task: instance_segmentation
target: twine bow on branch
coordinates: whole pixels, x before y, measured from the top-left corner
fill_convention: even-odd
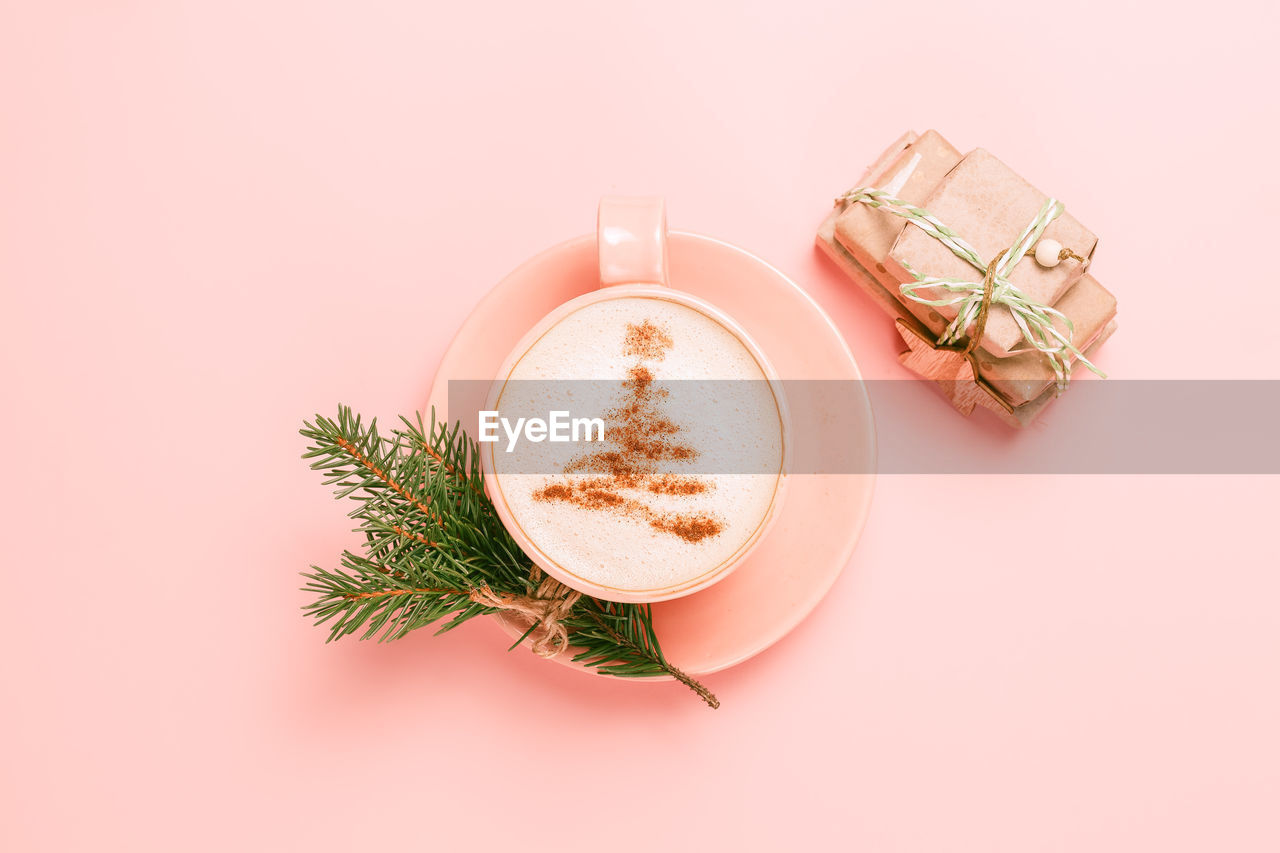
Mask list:
[[[530,638],[530,649],[538,655],[549,658],[557,656],[569,646],[568,631],[562,621],[570,612],[581,597],[581,593],[544,574],[534,565],[529,578],[539,584],[530,595],[497,594],[485,583],[472,590],[469,597],[477,604],[512,613],[530,622],[530,627],[521,639]]]
[[[1068,386],[1072,357],[1104,379],[1106,375],[1087,359],[1073,343],[1074,325],[1061,311],[1031,299],[1012,283],[1008,278],[1019,261],[1036,245],[1047,226],[1064,212],[1064,207],[1057,199],[1047,198],[1039,212],[1023,231],[1013,245],[985,263],[970,244],[926,210],[912,205],[876,188],[858,187],[837,198],[837,204],[862,203],[905,219],[949,248],[953,253],[983,274],[981,282],[922,275],[906,264],[902,264],[915,280],[899,286],[902,295],[918,303],[934,307],[954,307],[957,313],[937,341],[940,346],[955,345],[972,322],[976,325],[964,352],[969,353],[980,344],[990,306],[996,304],[1005,305],[1010,311],[1024,339],[1047,358],[1055,375],[1057,391],[1061,393]],[[1072,258],[1088,263],[1065,247],[1059,254],[1059,259]],[[939,292],[950,294],[937,298],[930,296]],[[1065,334],[1057,327],[1058,321],[1066,330]]]

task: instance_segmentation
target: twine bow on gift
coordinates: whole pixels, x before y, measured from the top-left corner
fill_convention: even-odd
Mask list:
[[[1072,357],[1102,378],[1106,376],[1073,345],[1074,325],[1061,311],[1031,299],[1008,279],[1017,264],[1038,242],[1046,227],[1063,213],[1065,208],[1058,200],[1049,198],[1011,247],[999,253],[987,264],[970,244],[926,210],[896,198],[884,191],[869,187],[858,187],[836,199],[838,204],[862,203],[905,219],[942,243],[956,255],[984,274],[980,282],[922,275],[903,262],[903,266],[916,281],[900,285],[902,295],[918,303],[934,307],[955,307],[957,314],[938,339],[939,346],[955,345],[972,322],[976,324],[964,352],[972,352],[980,343],[985,327],[987,314],[991,305],[1004,305],[1009,309],[1025,341],[1048,358],[1055,377],[1058,394],[1068,387]],[[1087,261],[1064,247],[1058,259],[1074,258],[1087,265]],[[932,299],[927,293],[942,291],[953,295]],[[1065,335],[1058,327],[1059,321],[1066,331]]]
[[[569,647],[568,632],[562,621],[581,597],[581,593],[548,576],[535,566],[531,569],[530,580],[540,583],[530,595],[497,594],[486,583],[471,590],[470,597],[475,603],[512,613],[530,622],[530,626],[521,640],[527,637],[531,639],[530,650],[543,657],[554,657]]]

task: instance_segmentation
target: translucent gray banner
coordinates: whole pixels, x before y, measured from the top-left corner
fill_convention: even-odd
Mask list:
[[[743,445],[735,426],[754,407],[752,447],[760,443],[762,400],[783,399],[788,414],[786,472],[795,474],[1280,474],[1280,380],[1123,380],[1077,381],[1027,428],[1015,430],[980,408],[967,418],[955,410],[932,382],[921,380],[838,381],[786,380],[776,383],[709,380],[654,381],[644,404],[657,432],[694,450],[670,463],[671,470],[691,474],[768,474],[775,461]],[[499,438],[490,445],[508,471],[557,474],[583,455],[607,453],[629,439],[622,423],[638,403],[625,383],[614,381],[530,381],[508,382],[487,430]],[[494,386],[491,380],[450,380],[448,413],[475,439],[481,435],[480,416]],[[605,422],[606,440],[578,431],[577,441],[528,440],[531,419],[552,420],[552,410],[571,420],[598,418]],[[515,446],[496,418],[507,418],[509,428],[525,419]],[[704,447],[682,441],[697,435]]]

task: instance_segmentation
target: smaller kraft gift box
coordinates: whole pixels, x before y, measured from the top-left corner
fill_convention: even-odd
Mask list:
[[[1082,366],[1103,376],[1089,357],[1116,330],[1116,299],[1088,272],[1098,239],[1054,198],[1048,197],[984,149],[962,154],[934,130],[918,135],[909,131],[886,150],[853,189],[841,195],[817,234],[818,245],[893,318],[907,348],[900,357],[908,368],[937,383],[959,411],[967,415],[980,405],[1015,427],[1026,426],[1067,387],[1073,371]]]

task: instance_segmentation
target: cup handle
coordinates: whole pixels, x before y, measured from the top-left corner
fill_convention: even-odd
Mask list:
[[[668,284],[667,231],[664,199],[660,197],[641,197],[607,196],[600,200],[597,231],[600,285],[604,287],[625,284]]]

